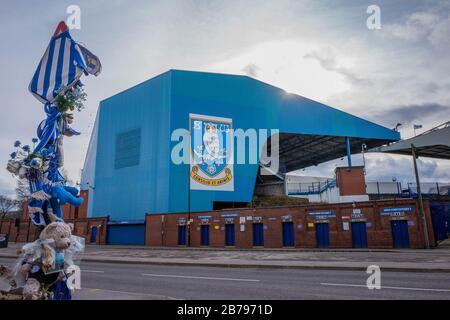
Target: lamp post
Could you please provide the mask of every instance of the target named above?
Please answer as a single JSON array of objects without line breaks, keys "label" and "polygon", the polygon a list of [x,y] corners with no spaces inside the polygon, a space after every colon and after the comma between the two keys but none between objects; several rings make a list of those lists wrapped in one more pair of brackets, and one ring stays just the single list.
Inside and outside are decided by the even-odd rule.
[{"label": "lamp post", "polygon": [[366,170],[365,155],[365,151],[367,147],[367,145],[366,144],[362,144],[362,151],[363,163],[363,167],[364,175],[366,175]]},{"label": "lamp post", "polygon": [[191,228],[191,222],[190,224],[191,216],[191,179],[190,172],[191,168],[191,164],[189,161],[188,168],[188,210],[187,229],[187,246],[190,247],[191,241],[191,232],[190,234]]},{"label": "lamp post", "polygon": [[188,209],[187,230],[187,246],[190,247],[191,243],[191,186],[191,165],[195,164],[194,159],[191,152],[191,142],[192,138],[191,131],[189,128],[189,162],[187,166],[188,168]]}]

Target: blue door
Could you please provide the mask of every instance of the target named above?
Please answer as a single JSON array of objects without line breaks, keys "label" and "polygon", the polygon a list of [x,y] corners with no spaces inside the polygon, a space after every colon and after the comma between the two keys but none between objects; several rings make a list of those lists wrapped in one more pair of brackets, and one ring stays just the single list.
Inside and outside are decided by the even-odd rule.
[{"label": "blue door", "polygon": [[368,247],[367,238],[366,227],[366,223],[364,222],[353,222],[351,223],[352,233],[352,239],[353,247],[356,248],[366,248]]},{"label": "blue door", "polygon": [[235,225],[233,224],[226,224],[225,227],[225,245],[228,246],[235,246]]},{"label": "blue door", "polygon": [[294,242],[294,229],[293,222],[283,222],[282,226],[284,227],[282,228],[283,234],[283,246],[286,247],[292,247],[295,245]]},{"label": "blue door", "polygon": [[318,223],[314,226],[316,226],[316,237],[317,247],[322,248],[327,248],[330,246],[329,233],[329,227],[328,223]]},{"label": "blue door", "polygon": [[92,227],[91,232],[91,241],[89,242],[93,243],[96,243],[97,238],[98,228],[99,227],[96,226]]},{"label": "blue door", "polygon": [[409,238],[408,228],[408,224],[406,220],[393,220],[392,219],[391,224],[393,243],[394,248],[408,248],[410,247]]},{"label": "blue door", "polygon": [[201,246],[209,246],[210,238],[209,225],[202,225],[201,228]]},{"label": "blue door", "polygon": [[[111,222],[108,223],[107,244],[116,245],[145,245],[145,234],[146,226],[144,221],[135,221],[131,223]],[[97,231],[97,238],[99,235]]]},{"label": "blue door", "polygon": [[253,246],[258,247],[263,247],[264,245],[264,227],[263,223],[254,223],[253,226]]},{"label": "blue door", "polygon": [[182,246],[186,245],[186,226],[183,225],[178,227],[178,245]]}]

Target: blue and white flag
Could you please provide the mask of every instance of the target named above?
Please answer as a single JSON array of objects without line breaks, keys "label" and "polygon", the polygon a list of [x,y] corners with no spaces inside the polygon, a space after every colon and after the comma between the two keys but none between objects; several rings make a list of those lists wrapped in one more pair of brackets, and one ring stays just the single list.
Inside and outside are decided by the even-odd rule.
[{"label": "blue and white flag", "polygon": [[43,103],[52,103],[55,99],[62,88],[68,89],[75,85],[83,73],[87,74],[90,73],[97,75],[100,71],[100,64],[98,58],[84,48],[85,52],[89,52],[90,61],[94,61],[87,67],[82,49],[72,38],[69,32],[67,25],[61,21],[51,40],[48,47],[39,63],[31,82],[29,86],[29,90],[37,99]]}]

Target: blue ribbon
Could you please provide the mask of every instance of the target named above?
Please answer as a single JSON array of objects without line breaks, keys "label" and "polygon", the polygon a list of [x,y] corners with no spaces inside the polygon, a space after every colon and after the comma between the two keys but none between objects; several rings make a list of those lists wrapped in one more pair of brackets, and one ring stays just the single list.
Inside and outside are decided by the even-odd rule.
[{"label": "blue ribbon", "polygon": [[58,127],[58,121],[61,117],[61,113],[57,109],[57,108],[49,103],[44,105],[44,109],[47,114],[47,119],[42,122],[38,127],[37,131],[37,135],[40,140],[39,144],[38,144],[34,150],[34,154],[40,152],[43,148],[49,144],[54,145],[60,134],[60,131]]}]

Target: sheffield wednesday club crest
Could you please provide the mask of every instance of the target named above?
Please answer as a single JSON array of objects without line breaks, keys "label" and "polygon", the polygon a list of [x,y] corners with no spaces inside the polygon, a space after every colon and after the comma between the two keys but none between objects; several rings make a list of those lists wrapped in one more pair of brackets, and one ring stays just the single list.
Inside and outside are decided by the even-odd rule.
[{"label": "sheffield wednesday club crest", "polygon": [[190,114],[191,153],[191,165],[190,169],[191,189],[196,190],[234,191],[233,180],[233,142],[232,121],[231,119],[201,115]]}]

